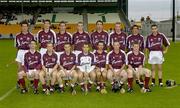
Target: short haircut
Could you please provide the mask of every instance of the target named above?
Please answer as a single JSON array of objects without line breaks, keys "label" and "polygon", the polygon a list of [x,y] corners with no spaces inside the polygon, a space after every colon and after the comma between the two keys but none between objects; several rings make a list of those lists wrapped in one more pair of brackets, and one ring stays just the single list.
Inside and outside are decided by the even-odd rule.
[{"label": "short haircut", "polygon": [[140,42],[136,41],[133,43],[133,47],[135,45],[139,45],[139,43]]},{"label": "short haircut", "polygon": [[83,46],[88,45],[89,48],[89,42],[88,44],[87,42],[83,44]]},{"label": "short haircut", "polygon": [[135,26],[134,24],[131,28],[132,31],[136,26],[138,30],[139,28],[139,26],[135,24]]},{"label": "short haircut", "polygon": [[80,24],[84,25],[82,24],[84,23],[80,21],[80,22],[77,23],[77,25]]},{"label": "short haircut", "polygon": [[70,45],[71,47],[71,43],[67,42],[63,44],[65,45],[63,46],[67,45]]},{"label": "short haircut", "polygon": [[117,24],[121,25],[121,22],[116,22],[115,25]]},{"label": "short haircut", "polygon": [[101,42],[104,46],[105,45],[104,41],[100,41],[96,44],[99,45]]},{"label": "short haircut", "polygon": [[61,21],[59,24],[59,25],[64,24],[66,25],[66,22],[65,21]]},{"label": "short haircut", "polygon": [[25,24],[28,26],[29,26],[29,23],[26,21],[22,21],[20,24],[21,26]]},{"label": "short haircut", "polygon": [[152,26],[151,24],[151,29],[153,27],[157,27],[158,29],[158,25],[157,24],[153,24]]},{"label": "short haircut", "polygon": [[99,20],[97,20],[96,22],[96,26],[99,22],[100,23],[103,25],[103,21]]},{"label": "short haircut", "polygon": [[49,22],[50,25],[51,23],[52,22],[48,19],[47,19],[42,22],[45,24],[45,22]]},{"label": "short haircut", "polygon": [[29,43],[30,45],[33,41],[36,45],[38,43],[34,40],[33,40]]}]

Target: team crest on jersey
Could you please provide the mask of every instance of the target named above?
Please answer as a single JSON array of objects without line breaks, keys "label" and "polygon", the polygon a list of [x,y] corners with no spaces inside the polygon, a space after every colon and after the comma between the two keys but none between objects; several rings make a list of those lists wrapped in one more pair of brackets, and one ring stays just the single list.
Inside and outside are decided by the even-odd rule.
[{"label": "team crest on jersey", "polygon": [[150,39],[150,41],[153,41],[153,39]]},{"label": "team crest on jersey", "polygon": [[86,38],[85,34],[83,37],[84,38]]},{"label": "team crest on jersey", "polygon": [[102,39],[103,38],[106,36],[102,35]]},{"label": "team crest on jersey", "polygon": [[134,60],[133,56],[132,59],[133,60]]},{"label": "team crest on jersey", "polygon": [[64,37],[64,40],[68,39],[66,38],[68,37]]},{"label": "team crest on jersey", "polygon": [[52,58],[52,60],[54,63],[56,59],[54,58]]},{"label": "team crest on jersey", "polygon": [[162,38],[158,38],[158,41],[162,40],[160,39]]},{"label": "team crest on jersey", "polygon": [[114,39],[115,40],[117,40],[116,36]]},{"label": "team crest on jersey", "polygon": [[35,56],[35,59],[38,59],[38,56]]},{"label": "team crest on jersey", "polygon": [[73,57],[71,57],[71,60],[73,60]]},{"label": "team crest on jersey", "polygon": [[28,57],[28,60],[31,60],[31,57]]},{"label": "team crest on jersey", "polygon": [[48,39],[49,38],[52,36],[48,35]]},{"label": "team crest on jersey", "polygon": [[66,60],[66,58],[63,58],[63,60]]},{"label": "team crest on jersey", "polygon": [[28,36],[27,38],[28,42],[30,39]]},{"label": "team crest on jersey", "polygon": [[141,60],[141,57],[139,57],[138,60]]},{"label": "team crest on jersey", "polygon": [[23,40],[22,36],[20,39],[21,40]]}]

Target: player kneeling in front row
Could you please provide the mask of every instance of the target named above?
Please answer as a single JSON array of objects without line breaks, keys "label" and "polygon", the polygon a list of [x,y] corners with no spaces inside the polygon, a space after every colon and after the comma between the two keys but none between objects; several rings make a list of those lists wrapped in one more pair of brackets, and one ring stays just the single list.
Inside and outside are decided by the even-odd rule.
[{"label": "player kneeling in front row", "polygon": [[120,50],[120,46],[119,42],[114,42],[113,45],[113,51],[112,51],[108,53],[106,62],[108,62],[105,64],[109,64],[109,69],[107,75],[108,80],[111,82],[112,86],[112,91],[116,92],[120,90],[121,93],[124,93],[125,91],[123,87],[124,83],[127,79],[127,74],[125,70],[126,62],[126,56],[124,52],[125,51]]},{"label": "player kneeling in front row", "polygon": [[151,71],[143,66],[145,61],[145,57],[143,53],[139,51],[139,43],[137,42],[136,44],[136,41],[133,45],[133,50],[128,53],[127,55],[127,59],[128,71],[127,69],[128,75],[128,92],[131,92],[129,93],[133,92],[133,80],[134,74],[137,79],[138,79],[139,83],[139,84],[143,82],[140,82],[139,78],[145,76],[144,85],[143,83],[144,87],[142,85],[142,92],[151,92],[151,90],[149,88],[149,82],[151,74]]},{"label": "player kneeling in front row", "polygon": [[76,58],[75,54],[72,53],[71,49],[71,45],[70,43],[66,43],[64,46],[64,48],[65,52],[60,55],[60,70],[57,74],[57,77],[60,89],[59,88],[60,92],[64,92],[63,78],[64,79],[68,79],[66,80],[70,81],[70,83],[72,95],[75,95],[76,94],[75,85],[76,82],[78,77],[76,70],[75,72],[76,64]]},{"label": "player kneeling in front row", "polygon": [[25,81],[24,77],[28,77],[26,78],[31,81],[33,80],[34,82],[34,94],[38,94],[38,86],[39,78],[39,74],[41,67],[41,57],[40,53],[36,51],[36,43],[35,41],[31,41],[29,45],[30,46],[30,50],[26,53],[25,52],[24,59],[24,63],[22,63],[23,67],[24,67],[24,71],[19,72],[18,74],[18,78],[20,83],[21,89],[21,93],[26,93],[27,91],[27,89],[25,85]]},{"label": "player kneeling in front row", "polygon": [[96,76],[97,86],[96,91],[103,93],[107,93],[106,89],[105,88],[105,84],[107,77],[107,71],[106,58],[107,54],[104,49],[104,42],[100,41],[99,41],[97,45],[97,49],[98,48],[95,52],[94,54],[96,59],[96,69],[95,67]]},{"label": "player kneeling in front row", "polygon": [[[42,84],[43,92],[47,94],[49,94],[49,90],[51,92],[54,92],[54,86],[56,79],[57,71],[58,63],[57,65],[58,58],[57,54],[56,54],[53,49],[53,45],[50,41],[48,44],[47,42],[47,52],[43,55],[42,60],[42,69],[40,73],[39,74],[40,80]],[[48,81],[50,81],[50,87],[48,86],[47,85]]]},{"label": "player kneeling in front row", "polygon": [[81,87],[81,90],[84,91],[85,91],[86,95],[91,89],[91,87],[94,82],[96,77],[95,70],[95,58],[93,54],[89,52],[89,44],[84,44],[83,47],[83,52],[79,54],[77,59],[78,63],[77,61],[78,65],[77,67],[78,69],[78,74]]}]

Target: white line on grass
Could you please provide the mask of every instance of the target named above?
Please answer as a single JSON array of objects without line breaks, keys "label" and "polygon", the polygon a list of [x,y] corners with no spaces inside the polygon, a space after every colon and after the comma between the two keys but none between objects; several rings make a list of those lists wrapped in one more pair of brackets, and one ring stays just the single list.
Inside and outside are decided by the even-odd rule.
[{"label": "white line on grass", "polygon": [[10,95],[16,88],[17,87],[14,87],[11,89],[3,95],[0,97],[0,101],[4,100],[4,99]]}]

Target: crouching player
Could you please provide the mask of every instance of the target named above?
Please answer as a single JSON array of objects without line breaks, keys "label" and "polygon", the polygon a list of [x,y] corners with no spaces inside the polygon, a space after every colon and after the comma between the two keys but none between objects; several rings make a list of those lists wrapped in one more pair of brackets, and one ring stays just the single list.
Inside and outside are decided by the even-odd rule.
[{"label": "crouching player", "polygon": [[139,78],[145,76],[144,85],[143,83],[144,87],[142,85],[142,92],[151,92],[151,90],[149,88],[149,82],[151,74],[151,71],[143,66],[145,61],[145,57],[143,53],[139,51],[140,47],[139,43],[137,42],[136,41],[133,45],[133,50],[128,53],[127,55],[127,59],[128,71],[127,69],[128,75],[128,92],[131,92],[129,93],[133,92],[133,80],[134,74],[137,80],[138,78],[139,84],[141,83],[139,79],[141,79]]},{"label": "crouching player", "polygon": [[112,90],[113,92],[117,92],[119,89],[121,93],[124,93],[125,91],[123,87],[124,83],[127,79],[127,74],[125,70],[126,62],[126,57],[125,53],[121,50],[120,51],[120,46],[119,42],[114,42],[113,45],[113,51],[112,51],[108,53],[106,62],[108,63],[105,63],[109,65],[109,69],[107,75],[108,80],[111,82],[112,86]]},{"label": "crouching player", "polygon": [[99,41],[97,44],[97,48],[98,48],[95,52],[94,54],[96,59],[96,69],[95,67],[96,76],[97,86],[96,91],[103,93],[107,93],[106,89],[105,88],[105,82],[107,78],[107,73],[106,58],[107,54],[104,50],[104,43],[103,41]]},{"label": "crouching player", "polygon": [[77,65],[78,71],[78,75],[81,87],[81,90],[86,92],[85,93],[85,94],[89,93],[87,92],[91,90],[91,87],[94,82],[96,77],[95,70],[95,56],[91,53],[89,51],[89,44],[84,44],[83,47],[83,52],[78,55],[77,61],[78,67]]},{"label": "crouching player", "polygon": [[76,58],[75,54],[72,53],[71,48],[71,44],[69,43],[65,43],[64,46],[64,51],[65,49],[64,54],[63,52],[60,56],[60,70],[57,74],[57,77],[60,89],[59,88],[60,92],[64,92],[63,80],[64,78],[69,80],[70,81],[71,91],[72,95],[75,95],[76,94],[75,85],[76,82],[78,77],[76,70],[75,72],[76,64]]},{"label": "crouching player", "polygon": [[[54,92],[54,86],[56,79],[57,71],[58,63],[57,65],[58,58],[57,54],[56,54],[53,49],[53,45],[50,41],[48,44],[47,42],[47,51],[42,57],[42,69],[40,73],[39,74],[40,80],[42,84],[43,92],[47,94],[49,94],[49,90],[51,93]],[[50,79],[50,89],[47,85],[47,84]]]},{"label": "crouching player", "polygon": [[36,51],[36,46],[37,46],[35,41],[31,41],[29,45],[30,49],[27,53],[25,53],[24,57],[24,61],[22,65],[23,65],[24,69],[24,70],[18,73],[18,76],[21,88],[21,93],[26,93],[27,91],[25,84],[25,80],[24,77],[28,77],[26,78],[31,81],[32,79],[34,82],[34,94],[38,94],[38,86],[39,78],[39,74],[41,67],[41,55],[40,53]]}]

